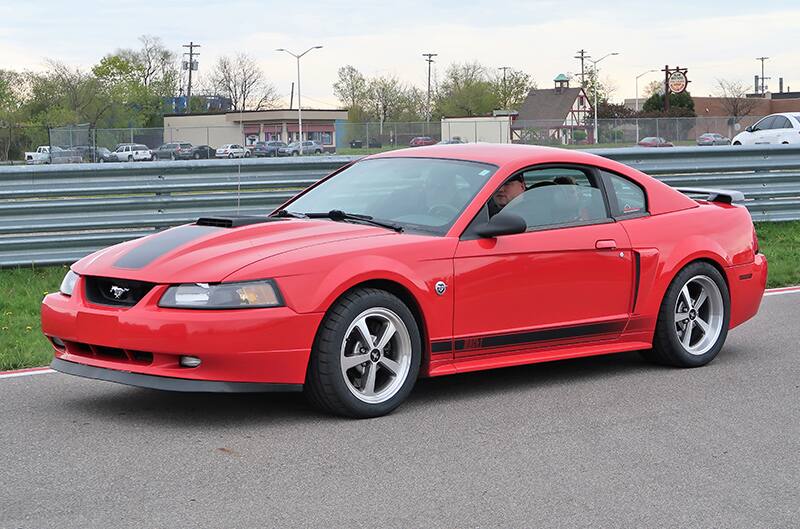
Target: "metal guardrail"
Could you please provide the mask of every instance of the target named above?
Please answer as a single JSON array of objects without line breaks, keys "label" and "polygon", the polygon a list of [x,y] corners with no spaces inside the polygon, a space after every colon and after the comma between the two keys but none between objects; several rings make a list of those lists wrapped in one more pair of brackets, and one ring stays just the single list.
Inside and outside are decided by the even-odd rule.
[{"label": "metal guardrail", "polygon": [[[330,172],[357,158],[349,155],[284,159],[206,160],[178,162],[140,162],[113,164],[78,164],[67,166],[20,166],[0,167],[0,267],[57,264],[72,262],[100,248],[146,235],[167,227],[192,221],[200,216],[235,214],[263,214]],[[625,148],[589,151],[637,168],[673,186],[688,187],[716,187],[742,191],[754,221],[776,221],[800,219],[800,146],[760,146],[754,147],[683,147],[664,149]]]}]

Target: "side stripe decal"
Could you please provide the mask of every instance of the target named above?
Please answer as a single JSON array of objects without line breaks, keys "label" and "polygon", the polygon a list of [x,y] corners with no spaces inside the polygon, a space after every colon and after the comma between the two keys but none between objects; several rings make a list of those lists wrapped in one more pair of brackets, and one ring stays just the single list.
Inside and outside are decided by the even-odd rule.
[{"label": "side stripe decal", "polygon": [[[509,346],[533,344],[541,342],[623,332],[626,324],[624,320],[563,327],[558,327],[513,333],[484,336],[474,336],[458,339],[453,342],[455,351],[467,351],[505,347]],[[437,353],[450,352],[451,341],[444,340],[442,341],[431,342],[431,353]]]}]

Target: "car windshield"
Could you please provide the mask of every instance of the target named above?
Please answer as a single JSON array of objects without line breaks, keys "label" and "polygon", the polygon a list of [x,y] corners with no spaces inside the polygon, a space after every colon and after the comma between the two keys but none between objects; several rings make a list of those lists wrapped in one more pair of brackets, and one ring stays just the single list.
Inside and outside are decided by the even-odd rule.
[{"label": "car windshield", "polygon": [[375,219],[399,225],[408,230],[444,235],[496,170],[496,166],[482,163],[452,160],[423,158],[380,158],[366,160],[356,163],[313,188],[287,205],[285,209],[294,213],[320,213],[338,210],[357,215],[367,215]]}]

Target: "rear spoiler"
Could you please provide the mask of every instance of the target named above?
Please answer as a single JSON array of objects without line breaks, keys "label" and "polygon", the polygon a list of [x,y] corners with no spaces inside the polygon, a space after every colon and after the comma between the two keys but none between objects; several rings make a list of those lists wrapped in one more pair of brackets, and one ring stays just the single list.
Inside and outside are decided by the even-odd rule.
[{"label": "rear spoiler", "polygon": [[712,202],[719,202],[729,204],[742,202],[746,199],[744,195],[741,191],[718,189],[684,187],[677,187],[676,190],[684,194],[691,195],[706,195],[703,199]]}]

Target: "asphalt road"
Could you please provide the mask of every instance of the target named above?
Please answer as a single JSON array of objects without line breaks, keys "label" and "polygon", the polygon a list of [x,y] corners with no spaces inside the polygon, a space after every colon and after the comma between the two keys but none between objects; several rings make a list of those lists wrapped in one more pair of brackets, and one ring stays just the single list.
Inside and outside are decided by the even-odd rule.
[{"label": "asphalt road", "polygon": [[680,370],[647,365],[635,354],[622,354],[420,381],[410,401],[389,417],[356,422],[320,415],[307,406],[301,395],[221,396],[162,393],[54,374],[0,380],[0,443],[7,457],[0,467],[0,527],[4,528],[357,527],[695,527],[800,528],[800,294],[766,297],[758,317],[732,332],[721,355],[707,368]]}]

